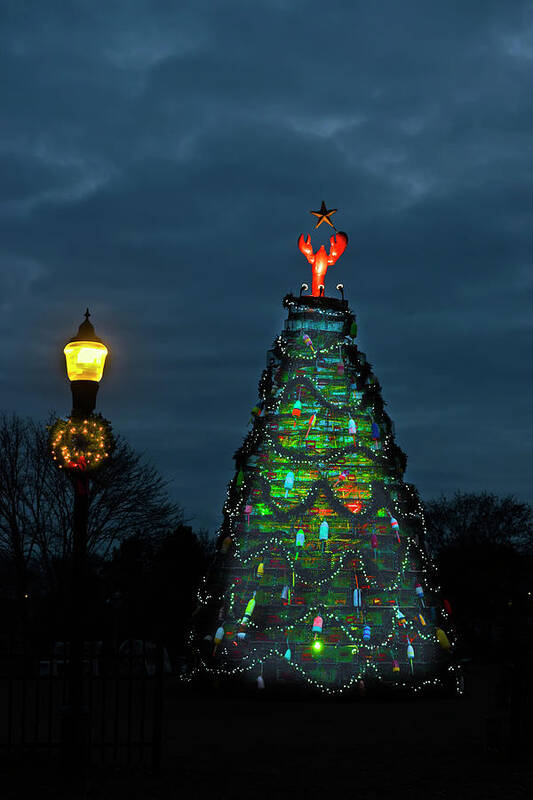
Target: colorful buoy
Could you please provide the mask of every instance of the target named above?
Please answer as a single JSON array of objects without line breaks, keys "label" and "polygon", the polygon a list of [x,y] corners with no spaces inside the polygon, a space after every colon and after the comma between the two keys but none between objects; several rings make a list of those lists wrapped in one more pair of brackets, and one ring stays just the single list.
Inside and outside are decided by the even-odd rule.
[{"label": "colorful buoy", "polygon": [[308,437],[310,432],[311,428],[315,426],[316,420],[316,415],[317,414],[313,413],[310,418],[308,422],[308,427],[305,438],[307,440]]},{"label": "colorful buoy", "polygon": [[213,656],[214,656],[219,645],[222,641],[224,637],[225,632],[223,626],[219,626],[215,632],[214,641]]},{"label": "colorful buoy", "polygon": [[317,353],[314,347],[311,339],[308,334],[304,333],[303,332],[302,337],[302,338],[305,344],[311,349],[313,353]]},{"label": "colorful buoy", "polygon": [[424,594],[424,592],[423,588],[419,582],[417,581],[415,584],[415,593],[422,607],[425,607]]},{"label": "colorful buoy", "polygon": [[414,649],[410,640],[407,649],[407,658],[409,659],[412,675],[414,672],[413,666],[414,658]]},{"label": "colorful buoy", "polygon": [[254,590],[252,598],[249,601],[246,607],[245,612],[241,621],[241,625],[247,625],[250,620],[254,610],[256,602],[255,599],[256,592]]},{"label": "colorful buoy", "polygon": [[451,644],[445,632],[442,629],[438,628],[436,630],[436,636],[439,643],[443,649],[447,651],[451,650]]},{"label": "colorful buoy", "polygon": [[392,529],[396,536],[398,543],[400,543],[399,529],[399,525],[398,521],[394,518],[390,512],[386,512],[389,514],[390,522]]},{"label": "colorful buoy", "polygon": [[285,480],[284,484],[285,492],[285,499],[286,497],[287,499],[289,490],[292,490],[294,485],[294,474],[292,471],[288,471]]},{"label": "colorful buoy", "polygon": [[312,632],[316,633],[320,633],[322,632],[323,624],[323,618],[319,615],[318,615],[314,618],[312,628]]}]

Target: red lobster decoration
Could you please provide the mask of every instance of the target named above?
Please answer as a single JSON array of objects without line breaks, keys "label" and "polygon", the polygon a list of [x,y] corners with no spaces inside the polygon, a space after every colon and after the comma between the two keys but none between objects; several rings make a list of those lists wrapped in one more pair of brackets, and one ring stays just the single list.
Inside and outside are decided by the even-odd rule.
[{"label": "red lobster decoration", "polygon": [[298,247],[312,266],[312,296],[320,296],[320,289],[324,290],[324,283],[327,270],[329,266],[333,265],[346,249],[348,242],[348,237],[346,233],[338,231],[336,236],[330,236],[330,251],[328,256],[323,245],[321,245],[320,249],[314,254],[309,234],[306,241],[302,233],[298,240]]}]

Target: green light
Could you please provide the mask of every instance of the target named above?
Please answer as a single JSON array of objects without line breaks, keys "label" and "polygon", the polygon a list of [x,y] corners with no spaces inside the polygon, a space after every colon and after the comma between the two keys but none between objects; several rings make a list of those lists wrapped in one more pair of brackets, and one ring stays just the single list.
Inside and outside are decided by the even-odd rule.
[{"label": "green light", "polygon": [[315,640],[312,645],[315,652],[319,652],[323,649],[323,645],[321,641],[319,640]]},{"label": "green light", "polygon": [[272,512],[262,503],[258,503],[256,506],[256,513],[262,516],[272,515]]}]

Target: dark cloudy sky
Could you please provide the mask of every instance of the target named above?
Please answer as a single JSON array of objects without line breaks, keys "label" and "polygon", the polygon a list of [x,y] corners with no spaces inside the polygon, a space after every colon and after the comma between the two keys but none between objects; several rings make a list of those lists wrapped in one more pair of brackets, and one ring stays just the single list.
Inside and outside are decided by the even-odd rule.
[{"label": "dark cloudy sky", "polygon": [[328,276],[329,294],[341,279],[360,326],[359,345],[374,366],[409,465],[406,476],[426,499],[457,489],[509,493],[533,502],[531,457],[533,188],[533,6],[518,0],[387,2],[276,0],[0,1],[1,122],[0,127],[0,408],[43,419],[52,408],[62,415],[70,410],[70,392],[57,355],[89,305],[97,333],[109,342],[114,357],[99,393],[98,409],[172,481],[170,490],[197,526],[217,527],[234,454],[246,432],[267,350],[285,320],[280,298],[309,277],[309,267],[295,246],[298,234],[313,227],[308,211],[325,200],[350,238],[349,249]]}]

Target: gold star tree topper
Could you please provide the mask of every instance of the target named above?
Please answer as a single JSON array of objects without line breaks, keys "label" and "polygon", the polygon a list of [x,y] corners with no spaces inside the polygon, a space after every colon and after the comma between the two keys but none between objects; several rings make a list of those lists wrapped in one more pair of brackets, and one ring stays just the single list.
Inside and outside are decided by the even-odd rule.
[{"label": "gold star tree topper", "polygon": [[337,209],[333,209],[329,210],[327,209],[324,201],[322,201],[321,207],[319,211],[309,211],[312,215],[318,218],[318,221],[315,226],[315,229],[319,227],[324,221],[329,225],[335,230],[337,229],[332,222],[330,218],[335,212],[336,214]]}]

